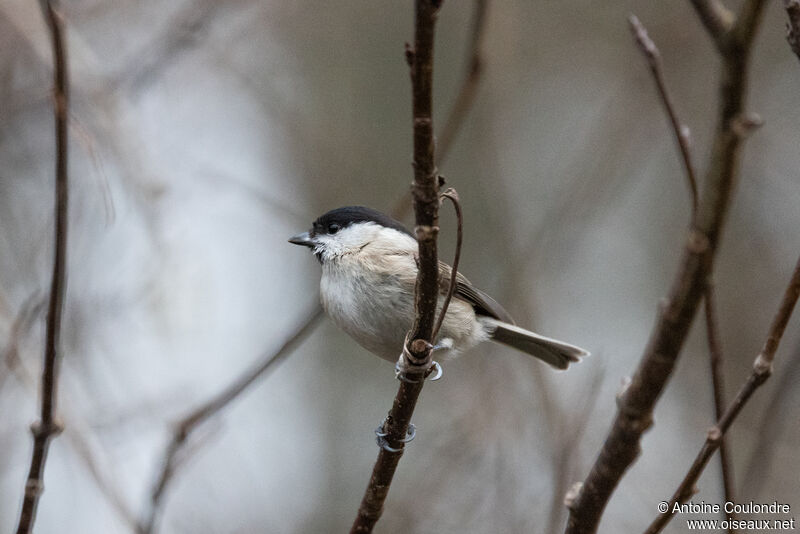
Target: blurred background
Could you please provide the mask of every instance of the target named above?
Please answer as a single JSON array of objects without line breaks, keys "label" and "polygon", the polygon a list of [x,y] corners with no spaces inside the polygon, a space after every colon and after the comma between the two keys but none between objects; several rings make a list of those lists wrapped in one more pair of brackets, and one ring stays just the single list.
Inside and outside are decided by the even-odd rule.
[{"label": "blurred background", "polygon": [[[410,87],[402,46],[413,37],[412,1],[274,2],[197,0],[117,2],[65,1],[72,80],[70,237],[59,411],[67,431],[52,443],[36,532],[130,534],[150,511],[150,496],[174,422],[282,345],[318,304],[319,265],[311,255],[285,241],[326,210],[351,203],[389,209],[412,181]],[[377,533],[560,532],[565,519],[563,495],[572,483],[585,478],[615,413],[614,395],[641,355],[661,298],[675,273],[691,207],[680,160],[648,70],[628,31],[626,15],[636,12],[663,53],[665,74],[681,117],[691,127],[696,165],[705,169],[716,104],[717,56],[688,2],[537,2],[510,0],[489,5],[483,44],[485,67],[473,106],[440,170],[462,198],[466,220],[461,272],[504,304],[519,324],[587,348],[593,357],[561,374],[511,349],[486,346],[445,364],[443,380],[426,385],[414,418],[419,434],[400,463]],[[162,501],[158,533],[344,532],[353,520],[377,453],[372,431],[386,414],[397,388],[391,366],[366,352],[324,319],[288,357],[193,435]],[[0,429],[0,532],[11,532],[16,524],[31,447],[29,424],[38,417],[37,395],[52,248],[54,151],[49,40],[36,2],[0,0]],[[784,12],[773,2],[766,13],[754,51],[749,105],[766,123],[746,144],[740,178],[715,270],[728,399],[748,375],[800,250],[800,66],[784,40]],[[641,532],[681,481],[714,418],[704,323],[697,320],[638,459],[615,494],[601,523],[601,532]],[[753,398],[731,430],[730,443],[739,501],[782,502],[800,511],[800,390],[800,338],[795,317],[779,351],[774,377]],[[474,2],[451,0],[440,11],[435,62],[435,125],[442,126],[464,77]],[[724,502],[717,457],[699,481],[697,501]],[[452,258],[456,222],[449,209],[442,217],[442,258]],[[684,532],[680,518],[666,530]]]}]

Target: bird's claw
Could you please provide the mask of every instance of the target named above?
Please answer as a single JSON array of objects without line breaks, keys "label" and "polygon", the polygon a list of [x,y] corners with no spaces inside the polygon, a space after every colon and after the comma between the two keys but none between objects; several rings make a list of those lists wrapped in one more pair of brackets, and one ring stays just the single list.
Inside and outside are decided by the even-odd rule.
[{"label": "bird's claw", "polygon": [[[397,453],[402,452],[403,447],[395,448],[390,446],[387,439],[389,433],[384,431],[384,427],[387,419],[384,419],[375,431],[377,445],[384,450],[391,453]],[[415,425],[409,424],[406,434],[406,438],[396,440],[403,445],[412,441],[416,435],[416,430]]]},{"label": "bird's claw", "polygon": [[441,365],[437,361],[432,361],[429,373],[435,375],[431,377],[425,377],[432,381],[436,381],[442,378],[443,373],[443,369]]},{"label": "bird's claw", "polygon": [[406,372],[406,370],[400,360],[395,364],[395,378],[406,383],[418,383],[423,380],[428,379],[431,374],[435,375],[429,379],[432,381],[436,381],[442,378],[443,372],[442,366],[437,361],[432,361],[431,365],[424,375],[422,375],[422,379],[420,380],[410,378]]}]

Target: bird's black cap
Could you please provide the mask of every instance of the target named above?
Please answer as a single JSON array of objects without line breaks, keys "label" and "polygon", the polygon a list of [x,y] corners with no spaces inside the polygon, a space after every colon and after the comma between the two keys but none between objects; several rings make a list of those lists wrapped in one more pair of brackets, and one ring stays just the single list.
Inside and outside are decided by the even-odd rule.
[{"label": "bird's black cap", "polygon": [[367,207],[359,206],[347,206],[332,210],[322,215],[314,222],[312,231],[315,235],[336,233],[340,229],[345,228],[353,224],[367,222],[373,222],[388,228],[391,228],[413,237],[413,235],[403,224],[389,216],[376,210]]}]

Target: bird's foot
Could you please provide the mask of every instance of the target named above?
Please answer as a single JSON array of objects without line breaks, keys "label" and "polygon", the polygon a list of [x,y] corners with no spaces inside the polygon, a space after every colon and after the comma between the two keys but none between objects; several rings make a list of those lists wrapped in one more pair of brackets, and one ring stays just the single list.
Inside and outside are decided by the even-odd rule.
[{"label": "bird's foot", "polygon": [[[395,366],[395,376],[397,379],[407,383],[419,383],[425,380],[432,374],[435,375],[430,379],[434,381],[440,379],[443,373],[441,365],[435,361],[428,362],[429,353],[424,359],[417,358],[410,352],[408,346],[409,342],[408,333],[403,345],[403,350]],[[440,344],[442,348],[448,348],[452,347],[452,340],[447,338]],[[427,349],[432,353],[437,348],[424,341]],[[416,340],[415,343],[421,342]]]},{"label": "bird's foot", "polygon": [[375,430],[376,442],[379,447],[384,450],[391,453],[401,453],[405,444],[408,443],[414,439],[416,435],[416,430],[415,425],[409,424],[405,437],[396,441],[403,445],[396,448],[390,446],[387,439],[389,433],[384,430],[386,422],[385,418]]},{"label": "bird's foot", "polygon": [[443,376],[443,368],[438,362],[432,361],[430,366],[424,374],[416,374],[414,378],[410,377],[405,366],[401,355],[401,357],[395,365],[395,378],[406,383],[418,383],[428,378],[432,381],[437,381]]}]

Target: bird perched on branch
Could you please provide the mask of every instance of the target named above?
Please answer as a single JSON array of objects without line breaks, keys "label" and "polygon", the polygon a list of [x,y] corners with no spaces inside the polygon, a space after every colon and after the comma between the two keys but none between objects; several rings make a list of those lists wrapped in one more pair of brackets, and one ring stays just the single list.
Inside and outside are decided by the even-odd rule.
[{"label": "bird perched on branch", "polygon": [[[329,211],[313,222],[311,229],[289,239],[290,243],[311,248],[323,267],[320,286],[322,306],[335,323],[367,350],[389,361],[396,361],[415,318],[414,300],[418,266],[418,245],[416,239],[401,223],[378,211],[360,206],[348,206]],[[469,349],[481,342],[489,340],[509,346],[538,358],[558,369],[564,369],[589,353],[581,348],[536,334],[515,325],[509,314],[491,297],[475,287],[457,272],[455,294],[448,308],[434,348],[445,349],[451,354]],[[451,267],[440,261],[440,288],[439,311],[450,284]]]}]

